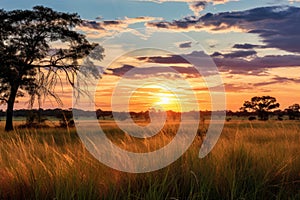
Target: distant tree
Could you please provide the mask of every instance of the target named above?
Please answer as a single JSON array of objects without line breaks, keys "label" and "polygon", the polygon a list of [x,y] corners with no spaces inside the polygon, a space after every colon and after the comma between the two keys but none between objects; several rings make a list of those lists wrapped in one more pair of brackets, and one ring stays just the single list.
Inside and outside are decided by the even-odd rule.
[{"label": "distant tree", "polygon": [[299,119],[300,113],[299,114],[300,106],[299,104],[294,104],[290,106],[286,109],[285,110],[285,111],[289,117],[290,121],[291,120]]},{"label": "distant tree", "polygon": [[104,121],[106,116],[107,117],[112,118],[113,116],[112,115],[112,111],[104,111],[100,109],[97,109],[96,112],[97,119],[100,119],[102,116],[102,118]]},{"label": "distant tree", "polygon": [[71,110],[65,110],[61,111],[56,117],[59,119],[59,123],[60,125],[59,126],[63,128],[68,127],[74,127],[75,125],[74,119],[73,118],[73,114]]},{"label": "distant tree", "polygon": [[256,120],[256,117],[252,116],[251,116],[247,119],[250,121]]},{"label": "distant tree", "polygon": [[[58,103],[63,103],[55,93],[54,89],[57,84],[62,85],[61,79],[65,77],[72,87],[75,87],[75,79],[81,64],[82,59],[89,55],[91,59],[89,63],[91,67],[86,69],[86,73],[92,74],[96,77],[99,77],[99,70],[92,64],[92,60],[99,60],[103,58],[103,49],[98,44],[90,43],[83,34],[76,32],[74,28],[83,22],[77,14],[73,14],[58,12],[46,7],[37,6],[30,10],[18,10],[8,11],[0,10],[0,74],[0,102],[7,104],[5,131],[9,131],[13,130],[13,125],[12,121],[14,105],[16,98],[28,93],[31,98],[30,103],[32,104],[37,97],[40,102],[41,97],[51,96],[55,98]],[[97,49],[97,53],[91,53],[93,49]]]},{"label": "distant tree", "polygon": [[277,116],[277,120],[282,121],[284,116],[285,112],[279,109],[274,111],[273,112],[272,114],[276,116]]},{"label": "distant tree", "polygon": [[281,105],[278,103],[276,103],[276,98],[274,97],[268,96],[264,96],[260,97],[256,96],[251,99],[251,101],[245,101],[241,110],[247,110],[254,111],[257,113],[260,120],[268,120],[269,116],[269,112],[279,107]]}]

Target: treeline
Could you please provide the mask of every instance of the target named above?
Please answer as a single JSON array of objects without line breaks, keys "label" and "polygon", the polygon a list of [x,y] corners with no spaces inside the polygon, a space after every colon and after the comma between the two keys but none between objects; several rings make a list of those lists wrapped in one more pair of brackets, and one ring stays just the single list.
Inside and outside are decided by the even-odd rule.
[{"label": "treeline", "polygon": [[[48,117],[61,118],[61,115],[65,114],[69,115],[68,114],[72,113],[72,109],[61,109],[57,108],[55,109],[26,109],[14,110],[14,117],[28,117],[32,115],[36,115],[42,117]],[[6,115],[6,112],[2,110],[0,110],[0,116],[3,117]],[[85,110],[84,112],[86,112]]]},{"label": "treeline", "polygon": [[[72,109],[63,109],[58,108],[54,109],[22,109],[14,111],[14,117],[21,117],[28,118],[32,117],[39,118],[43,119],[49,117],[60,119],[63,117],[68,118],[73,118],[73,112],[76,112],[78,116],[84,117],[88,117],[95,116],[99,119],[113,119],[114,117],[120,119],[125,119],[129,116],[134,119],[141,119],[145,118],[145,119],[149,118],[149,111],[131,112],[128,113],[124,112],[117,112],[113,113],[112,111],[104,111],[100,109],[93,111],[88,111],[77,109],[76,110]],[[300,120],[300,104],[294,104],[283,110],[277,109],[279,110],[270,111],[267,113],[269,117],[274,117],[279,119],[285,116],[290,120]],[[225,112],[227,117],[237,117],[246,118],[255,116],[259,117],[259,111],[254,111],[250,112],[246,110],[235,111],[227,110],[228,111],[214,111],[214,115],[223,115]],[[171,117],[177,118],[181,116],[181,113],[170,110],[166,111],[167,115]],[[206,118],[211,116],[212,111],[199,111],[200,116]],[[195,115],[196,111],[192,111],[183,113],[186,115],[192,116]],[[0,109],[0,117],[5,118],[6,112]]]},{"label": "treeline", "polygon": [[[85,117],[96,117],[103,120],[113,119],[120,120],[125,120],[129,118],[136,119],[141,119],[146,121],[150,120],[150,113],[155,115],[159,117],[164,112],[153,110],[144,111],[138,112],[118,112],[106,111],[99,109],[95,111],[88,111],[77,109],[62,109],[58,108],[54,109],[44,109],[22,109],[14,111],[14,117],[22,117],[26,118],[26,124],[36,124],[45,122],[49,118],[54,118],[59,119],[61,126],[74,125],[73,114],[76,113],[75,117],[76,116]],[[249,120],[253,120],[257,119],[262,120],[268,120],[271,116],[273,119],[282,120],[286,119],[293,120],[300,120],[300,105],[296,103],[282,110],[279,109],[280,104],[276,102],[276,98],[268,96],[263,96],[261,97],[253,97],[250,101],[246,101],[240,109],[239,111],[214,111],[214,115],[221,116],[225,113],[228,121],[235,117],[248,118]],[[180,120],[182,115],[190,117],[195,117],[199,114],[202,119],[209,119],[212,113],[212,111],[195,111],[185,112],[181,113],[170,110],[165,112],[168,120]],[[0,117],[6,117],[6,112],[0,109]]]},{"label": "treeline", "polygon": [[[60,119],[60,118],[64,117],[68,118],[73,117],[73,113],[76,113],[77,116],[84,117],[88,117],[95,116],[95,114],[98,119],[106,119],[113,118],[124,119],[130,116],[132,118],[148,118],[150,113],[151,112],[161,113],[159,112],[161,111],[150,111],[130,112],[128,113],[124,112],[120,112],[104,111],[100,109],[98,109],[95,111],[87,111],[79,109],[62,109],[58,108],[54,109],[44,109],[40,108],[42,109],[24,109],[14,110],[14,117],[21,117],[28,118],[33,117],[42,119],[46,117],[51,117]],[[167,115],[171,117],[177,117],[181,115],[181,113],[170,110],[166,111]],[[199,111],[200,115],[203,116],[209,116],[211,115],[211,111]],[[190,112],[185,112],[185,114],[190,115],[190,116],[195,115],[196,111],[192,111]],[[5,117],[6,113],[5,111],[1,110],[0,111],[0,117]],[[218,111],[215,113],[224,113],[224,111]]]},{"label": "treeline", "polygon": [[283,110],[279,109],[280,105],[277,101],[275,97],[267,96],[254,96],[256,97],[252,97],[250,101],[245,101],[243,105],[240,109],[241,112],[247,114],[249,111],[257,115],[260,120],[268,120],[270,115],[276,115],[278,120],[283,120],[283,115],[288,115],[289,119],[292,120],[299,119],[299,115],[300,105],[296,103]]},{"label": "treeline", "polygon": [[300,120],[300,114],[299,110],[295,110],[287,108],[288,109],[280,110],[280,109],[270,112],[268,112],[268,118],[260,118],[260,113],[256,111],[248,112],[250,111],[238,111],[234,112],[230,110],[228,111],[226,111],[226,116],[232,119],[232,117],[247,118],[250,120],[257,120],[255,119],[262,120],[267,120],[271,118],[279,120],[285,120],[283,119],[294,120]]}]

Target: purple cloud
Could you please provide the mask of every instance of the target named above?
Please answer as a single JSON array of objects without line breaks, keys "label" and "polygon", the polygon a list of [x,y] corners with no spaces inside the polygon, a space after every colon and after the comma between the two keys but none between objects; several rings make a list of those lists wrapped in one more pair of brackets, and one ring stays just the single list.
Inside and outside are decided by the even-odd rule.
[{"label": "purple cloud", "polygon": [[191,48],[192,44],[192,42],[187,42],[179,44],[179,48]]},{"label": "purple cloud", "polygon": [[175,20],[170,22],[166,21],[154,22],[148,22],[146,26],[181,31],[204,31],[215,32],[234,31],[245,32],[259,35],[265,44],[265,47],[272,48],[276,48],[287,51],[300,53],[300,8],[287,6],[275,6],[273,7],[265,7],[242,11],[226,12],[214,14],[209,13],[203,16],[199,17],[192,16],[184,18],[180,20]]}]

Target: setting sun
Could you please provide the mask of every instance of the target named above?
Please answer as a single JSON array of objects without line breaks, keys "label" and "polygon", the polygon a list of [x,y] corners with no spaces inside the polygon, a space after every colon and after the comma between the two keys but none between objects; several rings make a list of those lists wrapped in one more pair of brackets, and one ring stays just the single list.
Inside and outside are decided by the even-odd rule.
[{"label": "setting sun", "polygon": [[170,98],[166,97],[161,97],[159,103],[160,104],[170,104]]}]

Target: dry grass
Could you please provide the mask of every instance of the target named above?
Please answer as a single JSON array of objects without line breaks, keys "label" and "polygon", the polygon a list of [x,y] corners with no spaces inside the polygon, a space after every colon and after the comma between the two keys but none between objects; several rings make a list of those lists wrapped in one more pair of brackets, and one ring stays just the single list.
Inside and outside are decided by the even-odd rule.
[{"label": "dry grass", "polygon": [[[201,140],[197,139],[185,154],[170,166],[155,172],[142,174],[132,174],[116,171],[105,166],[92,157],[84,147],[74,129],[68,132],[64,129],[30,130],[20,130],[10,133],[0,132],[0,199],[149,199],[296,199],[300,199],[300,122],[251,122],[234,121],[226,124],[220,139],[211,153],[203,159],[199,159],[198,156]],[[149,141],[135,141],[121,133],[114,125],[107,125],[105,128],[109,137],[117,144],[126,149],[138,151],[145,148],[149,150],[158,147],[172,139],[174,134],[174,129],[169,127],[165,133]],[[156,145],[152,145],[153,141]]]}]

